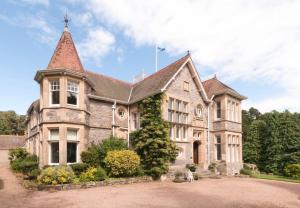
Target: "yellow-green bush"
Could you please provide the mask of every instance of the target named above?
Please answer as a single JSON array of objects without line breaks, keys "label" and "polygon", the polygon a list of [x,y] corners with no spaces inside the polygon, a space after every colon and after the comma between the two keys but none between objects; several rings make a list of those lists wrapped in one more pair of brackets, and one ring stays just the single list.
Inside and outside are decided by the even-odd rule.
[{"label": "yellow-green bush", "polygon": [[286,176],[298,179],[300,179],[300,163],[298,164],[289,164],[284,168],[284,172]]},{"label": "yellow-green bush", "polygon": [[140,159],[138,155],[133,151],[129,150],[115,150],[117,151],[112,151],[108,152],[106,157],[105,160],[106,167],[109,173],[109,175],[117,177],[125,177],[134,175],[137,171],[140,164]]},{"label": "yellow-green bush", "polygon": [[102,181],[106,179],[107,177],[105,170],[100,167],[96,168],[95,167],[91,167],[86,170],[86,171],[81,173],[79,178],[80,182],[98,181]]},{"label": "yellow-green bush", "polygon": [[42,170],[41,174],[38,177],[38,182],[41,184],[45,184],[52,185],[70,183],[74,181],[75,175],[72,169],[68,166],[55,166],[51,167],[48,167]]}]

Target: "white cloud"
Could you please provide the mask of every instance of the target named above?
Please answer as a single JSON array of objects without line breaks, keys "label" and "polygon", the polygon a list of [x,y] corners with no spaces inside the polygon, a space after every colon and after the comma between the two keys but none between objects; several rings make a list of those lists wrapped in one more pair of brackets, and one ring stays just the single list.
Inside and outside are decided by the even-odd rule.
[{"label": "white cloud", "polygon": [[98,65],[102,64],[101,63],[101,59],[110,51],[113,50],[114,45],[115,43],[115,39],[113,35],[109,32],[104,29],[104,28],[99,27],[97,28],[92,28],[88,30],[88,32],[87,36],[83,41],[78,44],[78,50],[81,58],[85,60],[91,61]]},{"label": "white cloud", "polygon": [[[181,0],[177,1],[169,0],[155,0],[149,1],[133,0],[129,1],[119,0],[88,0],[84,4],[99,20],[103,20],[110,25],[119,27],[138,44],[154,45],[156,43],[165,47],[175,55],[190,50],[196,64],[207,67],[227,81],[242,80],[255,83],[262,82],[275,85],[283,89],[284,93],[275,97],[267,97],[259,102],[254,102],[251,97],[247,103],[260,107],[264,110],[280,109],[300,110],[300,84],[299,80],[300,74],[300,63],[299,59],[300,51],[300,1],[286,0],[254,0],[250,1],[238,0],[228,0],[224,1],[214,0]],[[202,68],[198,70],[203,74]]]},{"label": "white cloud", "polygon": [[46,6],[49,6],[49,0],[20,0],[25,3],[35,5],[33,4],[38,4]]}]

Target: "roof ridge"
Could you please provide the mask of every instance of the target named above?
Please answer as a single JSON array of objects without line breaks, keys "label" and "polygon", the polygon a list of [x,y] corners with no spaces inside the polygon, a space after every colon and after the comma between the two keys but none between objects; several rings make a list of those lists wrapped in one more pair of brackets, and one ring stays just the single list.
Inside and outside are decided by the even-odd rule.
[{"label": "roof ridge", "polygon": [[184,56],[172,63],[167,65],[156,72],[153,73],[146,77],[142,80],[138,82],[133,84],[134,86],[149,78],[154,76],[165,70],[171,66],[176,64],[184,59],[191,56],[189,55],[191,54],[188,54]]},{"label": "roof ridge", "polygon": [[85,70],[86,73],[90,73],[95,75],[97,76],[101,76],[112,80],[115,81],[125,84],[130,86],[130,87],[134,85],[132,83],[117,79],[113,77],[99,73],[93,71],[87,70]]}]

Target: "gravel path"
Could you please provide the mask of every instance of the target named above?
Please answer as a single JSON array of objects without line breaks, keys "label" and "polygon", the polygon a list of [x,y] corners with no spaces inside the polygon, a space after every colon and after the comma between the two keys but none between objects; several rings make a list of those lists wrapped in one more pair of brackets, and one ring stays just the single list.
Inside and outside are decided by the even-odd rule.
[{"label": "gravel path", "polygon": [[182,207],[186,208],[193,207],[202,208],[209,207],[214,208],[218,207],[251,208],[261,207],[266,208],[291,207],[300,208],[300,185],[291,183],[242,178],[205,179],[192,183],[184,183],[178,184],[170,182],[159,182],[135,184],[106,187],[101,187],[86,189],[65,191],[53,192],[34,192],[26,190],[20,185],[15,177],[10,171],[7,166],[0,166],[0,177],[4,183],[4,189],[0,189],[0,208],[7,208],[20,207],[25,208],[46,208],[50,207],[61,208],[80,208],[131,207],[150,207],[148,208],[161,207],[173,208]]}]

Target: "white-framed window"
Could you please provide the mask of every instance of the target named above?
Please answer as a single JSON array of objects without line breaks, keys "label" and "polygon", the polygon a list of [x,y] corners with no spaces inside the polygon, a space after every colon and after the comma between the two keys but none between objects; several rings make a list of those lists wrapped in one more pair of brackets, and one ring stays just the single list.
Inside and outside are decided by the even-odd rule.
[{"label": "white-framed window", "polygon": [[77,163],[78,161],[78,130],[76,129],[67,129],[67,163],[71,164],[72,163]]},{"label": "white-framed window", "polygon": [[137,112],[133,112],[132,114],[133,124],[133,129],[136,130],[140,128],[139,120],[139,116]]},{"label": "white-framed window", "polygon": [[174,103],[174,99],[172,98],[170,98],[168,102],[168,109],[171,110],[173,109]]},{"label": "white-framed window", "polygon": [[180,131],[181,129],[179,125],[177,125],[176,128],[176,139],[179,140],[180,140]]},{"label": "white-framed window", "polygon": [[51,165],[55,165],[59,164],[59,130],[58,128],[56,129],[49,129],[49,140],[48,138],[49,144],[49,164]]},{"label": "white-framed window", "polygon": [[216,118],[219,119],[221,118],[221,102],[216,102]]},{"label": "white-framed window", "polygon": [[49,96],[50,106],[56,106],[60,104],[60,84],[59,79],[55,80],[51,80],[50,83],[50,89]]},{"label": "white-framed window", "polygon": [[185,81],[183,83],[183,87],[184,91],[189,91],[189,82]]},{"label": "white-framed window", "polygon": [[188,113],[188,103],[187,102],[183,102],[183,112]]},{"label": "white-framed window", "polygon": [[222,136],[218,135],[216,136],[215,137],[215,154],[216,160],[220,160],[222,159],[221,154],[221,137]]},{"label": "white-framed window", "polygon": [[182,138],[183,140],[187,140],[188,135],[187,137],[188,133],[188,128],[185,126],[183,126],[182,129],[182,133],[183,137]]},{"label": "white-framed window", "polygon": [[231,102],[232,101],[228,100],[227,105],[227,116],[228,118],[226,119],[231,120]]},{"label": "white-framed window", "polygon": [[173,112],[172,111],[168,111],[168,121],[171,122],[173,121]]},{"label": "white-framed window", "polygon": [[230,162],[231,162],[231,135],[228,135],[228,139],[227,154],[227,161]]},{"label": "white-framed window", "polygon": [[67,86],[67,104],[69,105],[78,106],[78,101],[79,87],[78,83],[73,81],[68,81]]},{"label": "white-framed window", "polygon": [[239,105],[240,104],[236,103],[236,108],[235,106],[236,112],[235,111],[236,118],[236,122],[239,122]]},{"label": "white-framed window", "polygon": [[169,131],[170,129],[169,135],[172,140],[174,137],[174,125],[171,125]]}]

